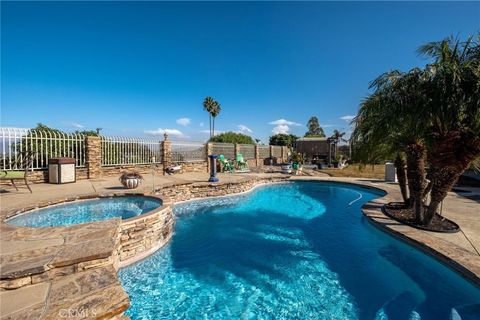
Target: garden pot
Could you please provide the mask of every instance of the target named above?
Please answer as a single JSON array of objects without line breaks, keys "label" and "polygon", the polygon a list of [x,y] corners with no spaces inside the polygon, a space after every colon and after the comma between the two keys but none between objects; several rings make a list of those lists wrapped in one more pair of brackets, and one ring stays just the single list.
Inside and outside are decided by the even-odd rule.
[{"label": "garden pot", "polygon": [[282,172],[283,173],[290,174],[292,171],[292,166],[289,164],[285,165],[283,165],[281,166]]},{"label": "garden pot", "polygon": [[125,178],[121,180],[121,182],[125,188],[130,189],[134,189],[138,187],[140,182],[140,179],[138,178]]}]

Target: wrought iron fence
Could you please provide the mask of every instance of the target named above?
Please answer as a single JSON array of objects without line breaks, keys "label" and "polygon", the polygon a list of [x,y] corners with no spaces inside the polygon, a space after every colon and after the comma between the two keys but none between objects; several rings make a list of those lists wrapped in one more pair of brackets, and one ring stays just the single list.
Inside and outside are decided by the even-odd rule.
[{"label": "wrought iron fence", "polygon": [[213,154],[222,155],[222,154],[228,159],[235,159],[235,145],[230,143],[212,143],[212,150]]},{"label": "wrought iron fence", "polygon": [[261,159],[265,159],[270,157],[270,146],[268,145],[260,145],[259,147],[258,145],[259,151],[258,157]]},{"label": "wrought iron fence", "polygon": [[189,141],[171,141],[171,155],[173,163],[184,162],[199,162],[206,161],[206,148],[205,144],[201,142]]},{"label": "wrought iron fence", "polygon": [[242,157],[246,160],[255,159],[255,145],[249,144],[239,144],[239,152],[244,156]]},{"label": "wrought iron fence", "polygon": [[162,163],[162,157],[163,153],[160,141],[151,138],[137,137],[104,136],[103,136],[101,136],[102,158],[102,166],[130,165],[133,164],[141,164]]},{"label": "wrought iron fence", "polygon": [[34,155],[32,169],[44,169],[48,167],[48,159],[56,157],[71,157],[76,159],[76,166],[81,167],[85,166],[85,137],[83,134],[69,133],[64,133],[57,130],[39,130],[16,128],[5,128],[0,128],[1,153],[1,157],[0,161],[2,170],[19,170],[18,164],[23,152],[32,152]]}]

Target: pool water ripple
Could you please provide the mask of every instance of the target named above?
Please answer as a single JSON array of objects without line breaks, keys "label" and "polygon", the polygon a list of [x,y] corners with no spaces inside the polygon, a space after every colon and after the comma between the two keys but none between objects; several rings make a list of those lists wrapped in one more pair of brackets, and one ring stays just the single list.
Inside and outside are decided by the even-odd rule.
[{"label": "pool water ripple", "polygon": [[[371,190],[339,184],[306,182],[294,182],[263,187],[242,196],[197,201],[177,205],[174,210],[177,216],[176,231],[171,243],[148,258],[120,270],[120,278],[131,299],[131,307],[126,313],[133,319],[410,319],[448,319],[457,311],[466,319],[478,319],[480,302],[480,290],[430,257],[374,228],[361,215],[360,208],[362,204],[381,195]],[[348,204],[358,197],[359,192],[362,196],[361,200]]]}]

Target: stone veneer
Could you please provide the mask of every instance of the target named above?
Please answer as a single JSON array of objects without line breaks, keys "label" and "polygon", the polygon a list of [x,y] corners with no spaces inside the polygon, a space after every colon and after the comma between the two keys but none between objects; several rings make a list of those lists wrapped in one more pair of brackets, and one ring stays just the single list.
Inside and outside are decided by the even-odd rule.
[{"label": "stone veneer", "polygon": [[116,254],[118,259],[119,267],[123,267],[144,257],[160,248],[169,241],[173,234],[173,227],[175,222],[171,206],[163,206],[148,213],[122,221],[119,228]]}]

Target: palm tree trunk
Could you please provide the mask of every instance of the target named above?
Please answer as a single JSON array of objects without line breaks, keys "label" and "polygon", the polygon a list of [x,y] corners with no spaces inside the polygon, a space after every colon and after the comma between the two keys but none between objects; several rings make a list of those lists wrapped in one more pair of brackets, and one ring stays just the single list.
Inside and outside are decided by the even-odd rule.
[{"label": "palm tree trunk", "polygon": [[212,137],[212,118],[210,113],[209,118],[209,133],[211,139]]},{"label": "palm tree trunk", "polygon": [[215,117],[212,117],[212,133],[214,137],[215,135]]},{"label": "palm tree trunk", "polygon": [[426,149],[423,143],[418,140],[406,146],[407,164],[407,174],[409,185],[410,200],[409,205],[413,208],[415,217],[418,223],[422,223],[424,220],[423,195],[423,190],[425,186],[425,165]]},{"label": "palm tree trunk", "polygon": [[404,203],[406,204],[407,206],[409,201],[408,196],[407,183],[405,169],[405,162],[404,160],[398,152],[395,160],[394,163],[396,170],[399,185]]},{"label": "palm tree trunk", "polygon": [[470,133],[462,133],[456,131],[437,136],[435,140],[434,146],[430,152],[429,160],[432,174],[432,181],[431,200],[425,215],[424,225],[430,224],[439,206],[458,179],[480,154],[480,138]]}]

